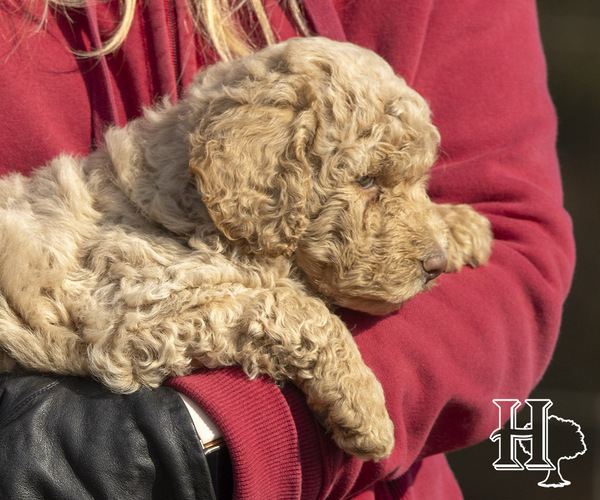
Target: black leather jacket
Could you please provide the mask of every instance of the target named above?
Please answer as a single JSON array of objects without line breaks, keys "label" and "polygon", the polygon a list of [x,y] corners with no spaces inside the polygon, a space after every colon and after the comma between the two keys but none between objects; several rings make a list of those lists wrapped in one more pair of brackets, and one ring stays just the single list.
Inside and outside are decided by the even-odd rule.
[{"label": "black leather jacket", "polygon": [[171,389],[142,390],[129,395],[113,394],[94,381],[73,377],[43,376],[26,373],[0,374],[0,500],[55,499],[59,500],[110,499],[214,499],[207,463],[189,414],[179,396]]}]

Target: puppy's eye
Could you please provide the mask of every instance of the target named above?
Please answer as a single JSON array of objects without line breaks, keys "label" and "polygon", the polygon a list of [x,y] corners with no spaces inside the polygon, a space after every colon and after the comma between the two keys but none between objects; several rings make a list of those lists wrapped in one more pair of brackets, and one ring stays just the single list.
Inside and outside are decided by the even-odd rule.
[{"label": "puppy's eye", "polygon": [[373,186],[375,181],[375,177],[371,176],[365,176],[361,177],[356,181],[359,186],[364,189],[367,189]]}]

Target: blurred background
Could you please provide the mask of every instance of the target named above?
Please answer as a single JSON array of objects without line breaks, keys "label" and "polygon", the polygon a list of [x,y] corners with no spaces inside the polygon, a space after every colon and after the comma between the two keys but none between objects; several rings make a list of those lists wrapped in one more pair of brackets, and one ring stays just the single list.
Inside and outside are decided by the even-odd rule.
[{"label": "blurred background", "polygon": [[572,483],[564,488],[543,488],[536,485],[545,478],[546,472],[524,471],[495,471],[491,465],[498,457],[498,445],[489,440],[477,446],[451,454],[449,459],[467,500],[475,499],[548,500],[560,499],[577,500],[600,500],[600,182],[600,0],[538,0],[541,32],[548,64],[550,90],[559,116],[559,133],[558,146],[565,192],[565,204],[573,219],[577,248],[577,263],[574,281],[565,309],[561,334],[554,358],[546,375],[531,397],[551,399],[554,403],[548,413],[572,420],[580,424],[588,449],[586,453],[572,460],[561,460],[560,467],[563,477]]}]

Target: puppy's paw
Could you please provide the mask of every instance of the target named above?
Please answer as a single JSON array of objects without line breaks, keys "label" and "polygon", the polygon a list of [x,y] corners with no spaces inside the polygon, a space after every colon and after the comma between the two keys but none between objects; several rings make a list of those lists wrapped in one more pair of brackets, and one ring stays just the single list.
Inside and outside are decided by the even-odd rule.
[{"label": "puppy's paw", "polygon": [[438,213],[445,222],[448,228],[448,264],[445,272],[456,272],[464,265],[476,267],[486,264],[490,256],[493,239],[490,223],[487,218],[478,213],[468,205],[461,205],[440,204],[435,207]]},{"label": "puppy's paw", "polygon": [[391,454],[394,444],[394,427],[392,422],[386,412],[385,416],[377,418],[373,417],[370,421],[367,429],[355,429],[336,426],[332,426],[333,439],[339,447],[348,453],[357,457],[363,460],[372,460],[377,461],[387,457]]},{"label": "puppy's paw", "polygon": [[[363,366],[361,370],[356,370],[351,377],[344,377],[341,383],[325,385],[313,377],[304,383],[304,389],[309,389],[308,403],[319,422],[331,435],[336,444],[344,451],[363,460],[379,460],[387,457],[391,454],[394,444],[394,427],[387,410],[382,386],[370,370]],[[321,390],[325,387],[326,391]]]}]

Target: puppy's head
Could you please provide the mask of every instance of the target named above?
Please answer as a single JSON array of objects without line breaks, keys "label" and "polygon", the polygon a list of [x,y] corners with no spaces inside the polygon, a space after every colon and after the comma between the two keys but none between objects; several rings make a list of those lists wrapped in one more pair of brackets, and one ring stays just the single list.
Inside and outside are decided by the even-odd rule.
[{"label": "puppy's head", "polygon": [[446,228],[436,214],[426,193],[427,171],[435,160],[439,136],[430,121],[430,112],[424,100],[395,75],[388,64],[372,52],[352,45],[319,38],[291,40],[264,50],[251,57],[216,66],[199,76],[189,98],[199,104],[194,120],[197,125],[191,139],[191,171],[214,223],[228,238],[248,252],[268,257],[292,256],[312,287],[338,304],[376,314],[391,312],[417,293],[429,287],[433,277],[443,271],[446,245]]}]

